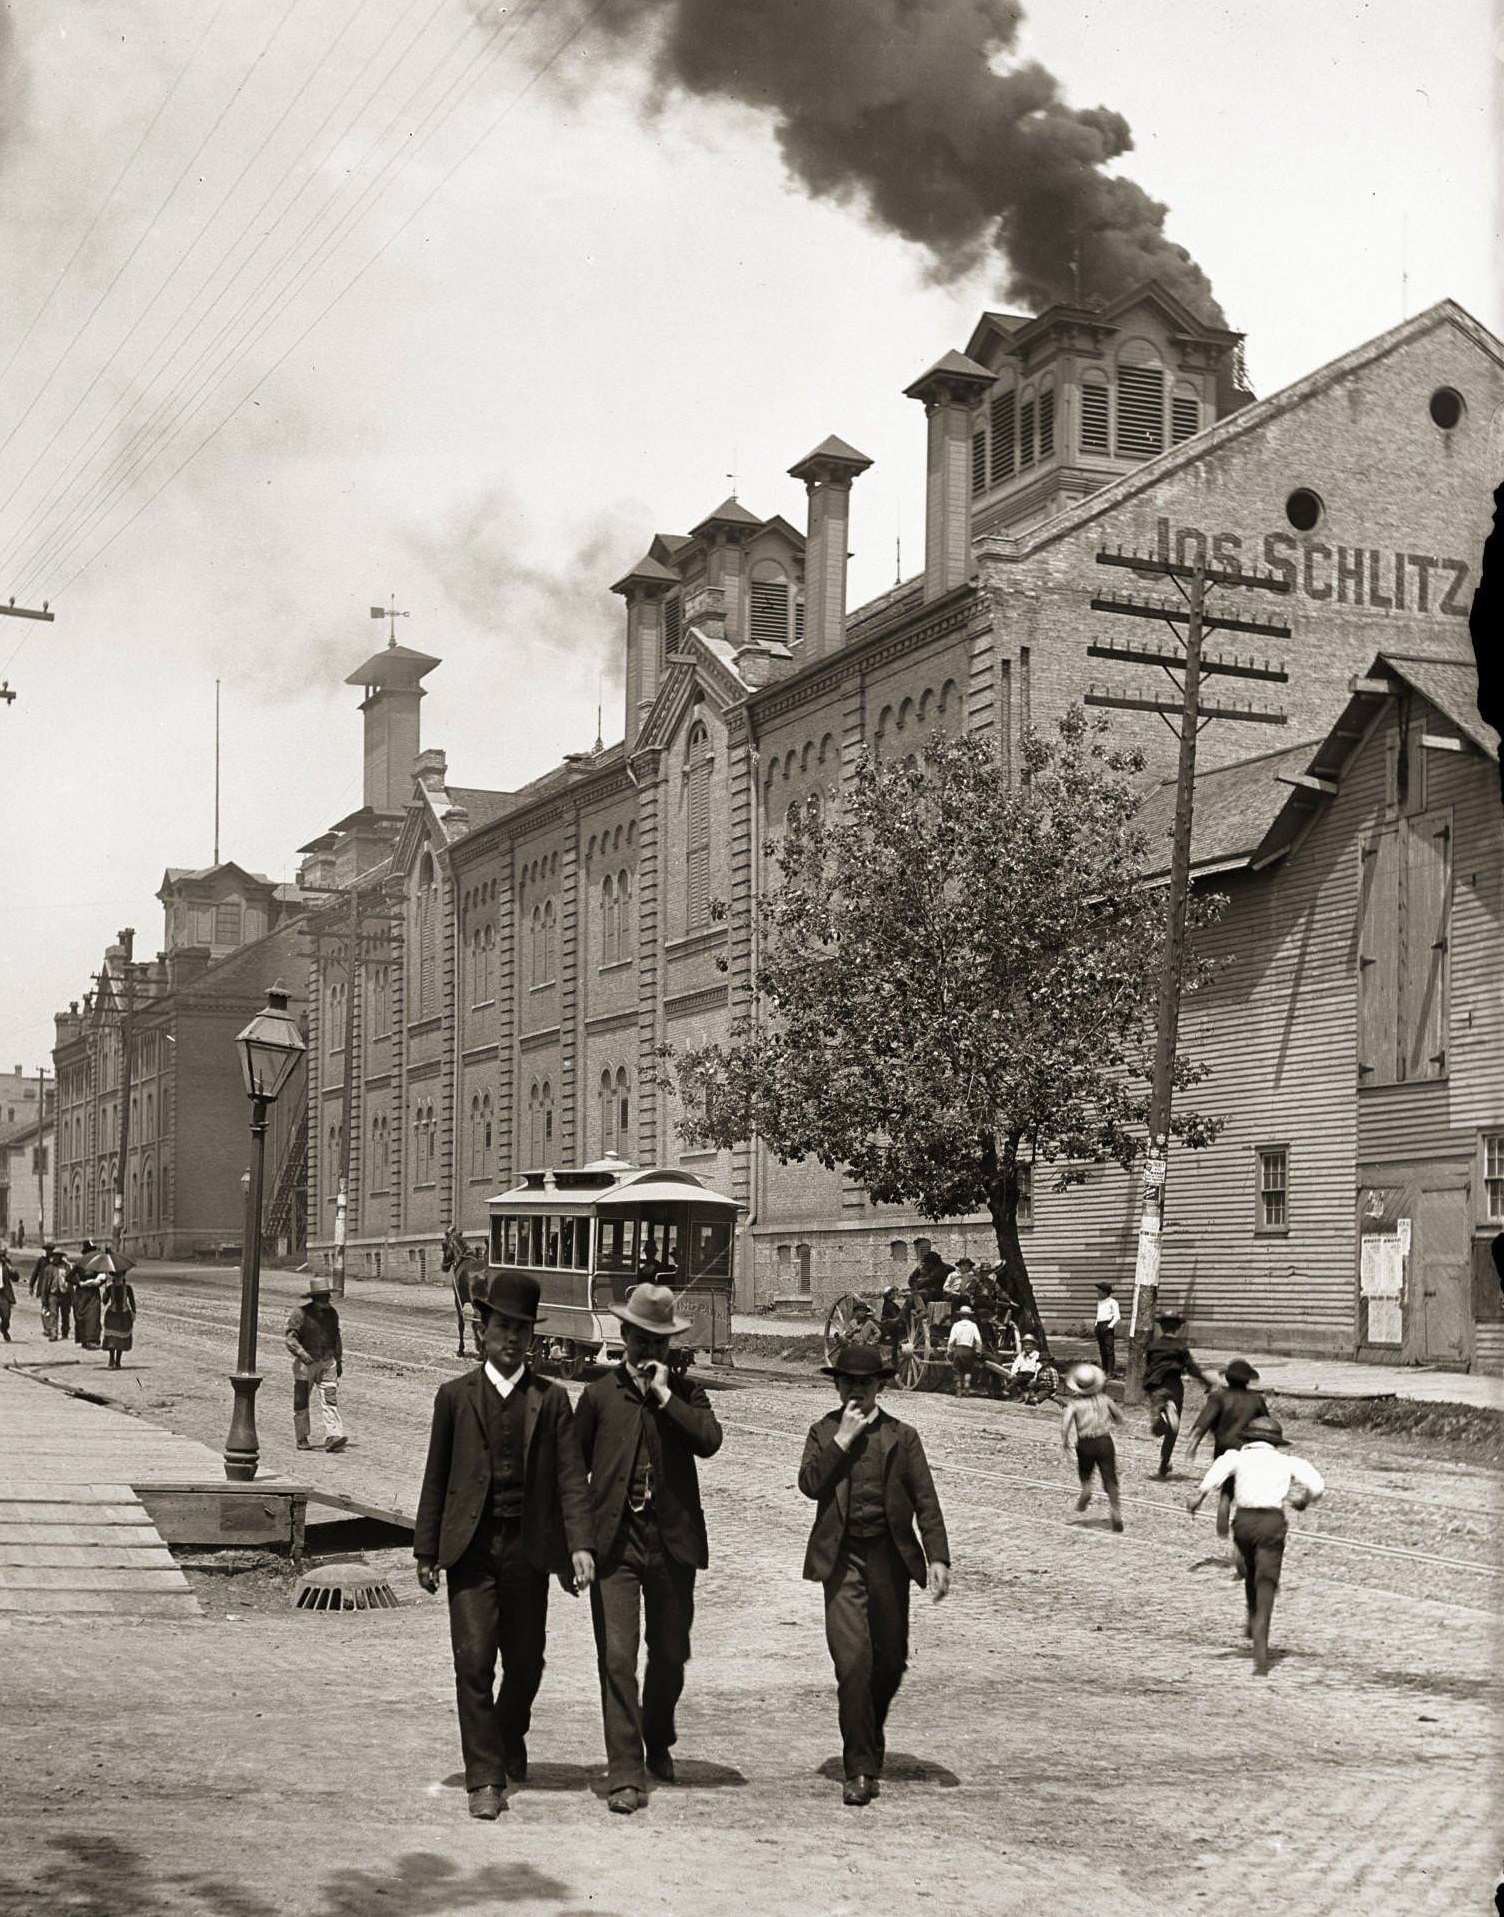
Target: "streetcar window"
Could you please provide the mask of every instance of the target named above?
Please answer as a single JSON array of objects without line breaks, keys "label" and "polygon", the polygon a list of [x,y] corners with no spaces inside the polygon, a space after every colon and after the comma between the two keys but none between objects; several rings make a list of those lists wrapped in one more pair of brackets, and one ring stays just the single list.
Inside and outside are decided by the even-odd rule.
[{"label": "streetcar window", "polygon": [[695,1277],[727,1277],[730,1273],[732,1231],[730,1224],[722,1222],[696,1222],[692,1227],[692,1272]]},{"label": "streetcar window", "polygon": [[637,1220],[611,1218],[600,1221],[597,1244],[597,1270],[601,1272],[634,1273],[637,1267],[636,1250]]},{"label": "streetcar window", "polygon": [[561,1219],[560,1264],[564,1269],[588,1270],[588,1219],[566,1216]]},{"label": "streetcar window", "polygon": [[686,1282],[683,1253],[682,1228],[679,1222],[644,1220],[636,1268],[640,1279],[652,1278],[671,1284]]},{"label": "streetcar window", "polygon": [[545,1221],[544,1263],[547,1268],[556,1269],[560,1262],[560,1219],[556,1216],[548,1216]]},{"label": "streetcar window", "polygon": [[524,1262],[535,1268],[543,1266],[543,1246],[544,1220],[541,1215],[536,1215],[524,1221],[527,1233],[527,1249]]},{"label": "streetcar window", "polygon": [[515,1266],[518,1262],[518,1221],[515,1216],[508,1216],[503,1220],[504,1232],[503,1261],[510,1266]]},{"label": "streetcar window", "polygon": [[499,1264],[503,1261],[503,1220],[494,1216],[490,1221],[490,1253],[489,1262],[494,1265]]}]

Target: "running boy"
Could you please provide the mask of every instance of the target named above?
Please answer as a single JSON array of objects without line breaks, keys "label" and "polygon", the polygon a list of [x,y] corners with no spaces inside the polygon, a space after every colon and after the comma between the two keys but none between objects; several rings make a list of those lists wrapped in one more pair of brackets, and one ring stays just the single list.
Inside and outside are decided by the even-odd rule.
[{"label": "running boy", "polygon": [[1098,1473],[1109,1504],[1112,1531],[1123,1532],[1112,1426],[1123,1421],[1121,1409],[1107,1394],[1107,1374],[1099,1367],[1083,1362],[1073,1367],[1067,1378],[1067,1398],[1062,1417],[1062,1445],[1068,1460],[1074,1456],[1081,1487],[1076,1509],[1084,1513],[1090,1502],[1092,1472]]}]

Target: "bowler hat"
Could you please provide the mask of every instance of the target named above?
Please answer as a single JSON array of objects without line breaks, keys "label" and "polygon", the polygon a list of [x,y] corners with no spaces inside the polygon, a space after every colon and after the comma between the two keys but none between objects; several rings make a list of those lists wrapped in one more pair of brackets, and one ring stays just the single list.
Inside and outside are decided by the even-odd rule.
[{"label": "bowler hat", "polygon": [[471,1280],[471,1301],[483,1311],[489,1311],[500,1317],[530,1324],[537,1319],[541,1289],[537,1280],[523,1272],[501,1269],[482,1272]]},{"label": "bowler hat", "polygon": [[823,1374],[832,1377],[869,1378],[888,1379],[896,1375],[892,1368],[885,1364],[879,1348],[874,1345],[852,1345],[841,1348],[829,1363],[820,1368]]},{"label": "bowler hat", "polygon": [[1183,1314],[1171,1311],[1158,1314],[1156,1321],[1160,1326],[1167,1330],[1176,1330],[1184,1324]]},{"label": "bowler hat", "polygon": [[1229,1385],[1235,1387],[1244,1387],[1258,1379],[1260,1373],[1245,1360],[1235,1358],[1225,1367],[1224,1376]]},{"label": "bowler hat", "polygon": [[1272,1417],[1260,1417],[1253,1418],[1244,1428],[1243,1443],[1262,1442],[1277,1446],[1287,1445],[1288,1441],[1284,1436],[1281,1425]]},{"label": "bowler hat", "polygon": [[1072,1394],[1083,1397],[1098,1395],[1107,1385],[1107,1374],[1098,1366],[1088,1363],[1080,1363],[1073,1366],[1067,1377],[1067,1388]]},{"label": "bowler hat", "polygon": [[691,1328],[691,1321],[679,1318],[674,1311],[675,1295],[670,1287],[645,1281],[629,1289],[625,1304],[612,1307],[614,1315],[624,1324],[629,1324],[656,1336],[674,1336]]},{"label": "bowler hat", "polygon": [[1098,1281],[1095,1288],[1100,1292],[1107,1294],[1113,1293],[1114,1286],[1111,1282]]}]

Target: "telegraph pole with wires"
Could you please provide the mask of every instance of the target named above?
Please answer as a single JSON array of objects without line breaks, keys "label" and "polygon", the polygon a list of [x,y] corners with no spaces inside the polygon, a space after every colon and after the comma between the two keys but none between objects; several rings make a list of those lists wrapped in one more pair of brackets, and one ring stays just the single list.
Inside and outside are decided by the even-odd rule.
[{"label": "telegraph pole with wires", "polygon": [[[54,623],[55,616],[49,608],[49,603],[45,600],[40,609],[17,606],[13,596],[7,603],[0,604],[0,615]],[[17,693],[9,686],[8,677],[0,681],[0,702],[10,705],[16,701]]]},{"label": "telegraph pole with wires", "polygon": [[1184,966],[1197,740],[1202,729],[1215,719],[1283,726],[1285,713],[1235,701],[1203,698],[1202,679],[1213,675],[1284,684],[1289,677],[1282,665],[1204,651],[1205,635],[1216,631],[1288,639],[1289,626],[1207,610],[1207,593],[1218,588],[1285,593],[1290,583],[1275,576],[1120,552],[1099,552],[1096,563],[1172,582],[1182,602],[1141,601],[1127,595],[1093,597],[1092,611],[1164,622],[1172,643],[1113,641],[1090,644],[1088,655],[1125,664],[1160,666],[1169,680],[1175,696],[1122,692],[1094,685],[1085,693],[1086,704],[1158,713],[1178,739],[1178,762],[1164,948],[1162,954],[1140,1225],[1129,1330],[1126,1400],[1131,1406],[1143,1403],[1144,1358],[1157,1300],[1182,977]]}]

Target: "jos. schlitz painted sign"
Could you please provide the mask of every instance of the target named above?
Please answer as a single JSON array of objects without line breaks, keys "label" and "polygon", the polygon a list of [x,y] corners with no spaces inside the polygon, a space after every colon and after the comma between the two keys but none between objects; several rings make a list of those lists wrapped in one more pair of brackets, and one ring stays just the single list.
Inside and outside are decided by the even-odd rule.
[{"label": "jos. schlitz painted sign", "polygon": [[1387,548],[1336,544],[1285,530],[1246,537],[1232,532],[1209,532],[1193,526],[1172,527],[1168,517],[1156,519],[1156,556],[1179,563],[1258,569],[1283,579],[1293,591],[1311,600],[1387,612],[1439,613],[1467,617],[1469,568],[1462,560]]}]

